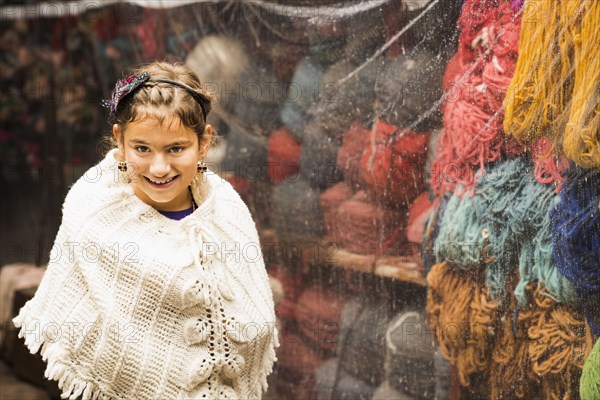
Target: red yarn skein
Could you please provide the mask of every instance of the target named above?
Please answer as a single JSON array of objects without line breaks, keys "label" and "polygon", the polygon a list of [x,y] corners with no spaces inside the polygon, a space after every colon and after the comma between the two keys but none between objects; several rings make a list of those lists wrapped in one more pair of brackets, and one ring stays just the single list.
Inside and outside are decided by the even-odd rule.
[{"label": "red yarn skein", "polygon": [[339,234],[339,242],[342,248],[357,254],[380,254],[393,253],[404,239],[404,228],[406,217],[403,213],[369,202],[367,194],[363,191],[359,191],[350,199],[342,203],[338,208],[336,224]]},{"label": "red yarn skein", "polygon": [[[503,134],[503,120],[502,103],[515,70],[521,21],[512,8],[511,3],[506,1],[476,0],[466,0],[459,21],[461,30],[459,50],[448,65],[445,75],[445,91],[450,92],[443,107],[443,117],[444,127],[441,134],[439,150],[432,165],[431,186],[436,196],[441,196],[446,192],[460,194],[473,190],[477,178],[475,172],[486,164],[507,157],[515,157],[525,151],[514,139]],[[456,71],[461,65],[464,71]]]},{"label": "red yarn skein", "polygon": [[324,191],[320,196],[320,202],[326,229],[326,239],[335,242],[339,241],[340,234],[339,225],[337,222],[337,209],[342,203],[353,196],[352,189],[346,184],[341,182]]},{"label": "red yarn skein", "polygon": [[361,157],[361,176],[366,184],[365,190],[371,197],[392,207],[407,207],[417,195],[421,192],[423,187],[425,155],[430,134],[423,134],[402,130],[379,119],[375,125],[372,135],[371,143],[366,148]]},{"label": "red yarn skein", "polygon": [[337,159],[337,163],[345,179],[349,185],[356,189],[360,187],[364,184],[360,172],[360,162],[362,153],[369,142],[370,131],[364,127],[359,121],[354,121],[347,132],[344,133],[342,143],[338,151]]},{"label": "red yarn skein", "polygon": [[299,162],[300,158],[301,146],[299,142],[295,140],[289,131],[285,127],[273,132],[268,139],[268,156],[267,160],[268,166],[268,174],[271,182],[278,183],[284,180],[289,176],[296,176],[300,170]]}]

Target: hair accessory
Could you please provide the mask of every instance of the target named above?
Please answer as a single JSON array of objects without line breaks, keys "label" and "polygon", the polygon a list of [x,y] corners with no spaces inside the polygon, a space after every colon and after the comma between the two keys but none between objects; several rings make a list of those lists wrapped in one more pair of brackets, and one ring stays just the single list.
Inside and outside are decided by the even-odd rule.
[{"label": "hair accessory", "polygon": [[145,72],[139,75],[134,74],[118,81],[115,86],[113,93],[110,99],[102,101],[103,106],[109,108],[111,115],[115,115],[119,104],[123,99],[147,82],[150,81],[170,84],[181,88],[187,91],[201,107],[203,115],[204,121],[206,121],[207,117],[206,103],[210,102],[210,99],[205,95],[182,83],[168,79],[160,78],[151,78],[149,73]]},{"label": "hair accessory", "polygon": [[125,172],[126,170],[127,172],[127,165],[125,161],[119,161],[117,166],[119,171]]},{"label": "hair accessory", "polygon": [[134,74],[120,80],[115,84],[115,88],[110,99],[102,101],[103,106],[109,108],[111,115],[117,114],[116,113],[117,108],[120,101],[150,79],[149,73],[143,73],[139,75]]},{"label": "hair accessory", "polygon": [[206,163],[202,161],[198,161],[197,166],[197,171],[201,173],[202,173],[206,172],[208,168],[207,167]]}]

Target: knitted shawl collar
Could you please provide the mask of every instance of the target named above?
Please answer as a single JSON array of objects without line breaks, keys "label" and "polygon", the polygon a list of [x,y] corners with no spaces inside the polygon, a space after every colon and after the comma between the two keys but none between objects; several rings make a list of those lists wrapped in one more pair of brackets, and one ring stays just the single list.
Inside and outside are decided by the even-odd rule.
[{"label": "knitted shawl collar", "polygon": [[230,185],[213,173],[197,174],[192,183],[192,193],[198,207],[192,214],[179,221],[169,219],[136,197],[123,172],[118,171],[113,149],[100,163],[86,172],[69,191],[63,206],[63,218],[50,257],[50,263],[35,296],[23,308],[14,320],[31,353],[40,352],[47,364],[46,377],[58,381],[64,397],[90,399],[118,399],[260,398],[275,359],[275,348],[278,344],[272,296],[255,226],[247,207]]}]

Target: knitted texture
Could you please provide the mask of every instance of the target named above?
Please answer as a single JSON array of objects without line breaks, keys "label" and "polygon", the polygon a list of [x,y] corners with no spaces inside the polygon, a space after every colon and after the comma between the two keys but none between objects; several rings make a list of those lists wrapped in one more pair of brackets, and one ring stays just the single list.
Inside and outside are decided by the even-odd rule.
[{"label": "knitted texture", "polygon": [[266,378],[272,369],[277,341],[273,300],[255,226],[247,208],[229,184],[210,172],[197,175],[192,183],[192,192],[198,207],[194,213],[179,221],[168,219],[138,198],[122,172],[117,172],[114,149],[97,165],[88,171],[70,190],[63,205],[63,220],[56,238],[47,271],[33,299],[24,306],[14,321],[31,353],[40,352],[47,364],[46,377],[57,381],[65,397],[88,399],[142,399],[260,398],[267,385]]}]

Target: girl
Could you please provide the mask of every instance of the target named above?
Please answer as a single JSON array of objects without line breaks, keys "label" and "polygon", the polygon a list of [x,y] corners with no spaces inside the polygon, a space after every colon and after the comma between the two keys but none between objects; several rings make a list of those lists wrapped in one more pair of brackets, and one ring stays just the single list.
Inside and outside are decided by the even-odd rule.
[{"label": "girl", "polygon": [[39,351],[47,363],[46,378],[57,380],[64,397],[88,399],[260,399],[275,358],[276,337],[274,306],[255,226],[248,209],[230,185],[206,169],[202,161],[210,146],[212,130],[206,119],[211,109],[211,98],[194,72],[183,64],[156,62],[135,71],[116,85],[112,98],[106,102],[114,119],[113,134],[116,147],[74,184],[64,201],[62,222],[51,253],[48,268],[34,298],[25,305],[14,321],[31,353]]}]

